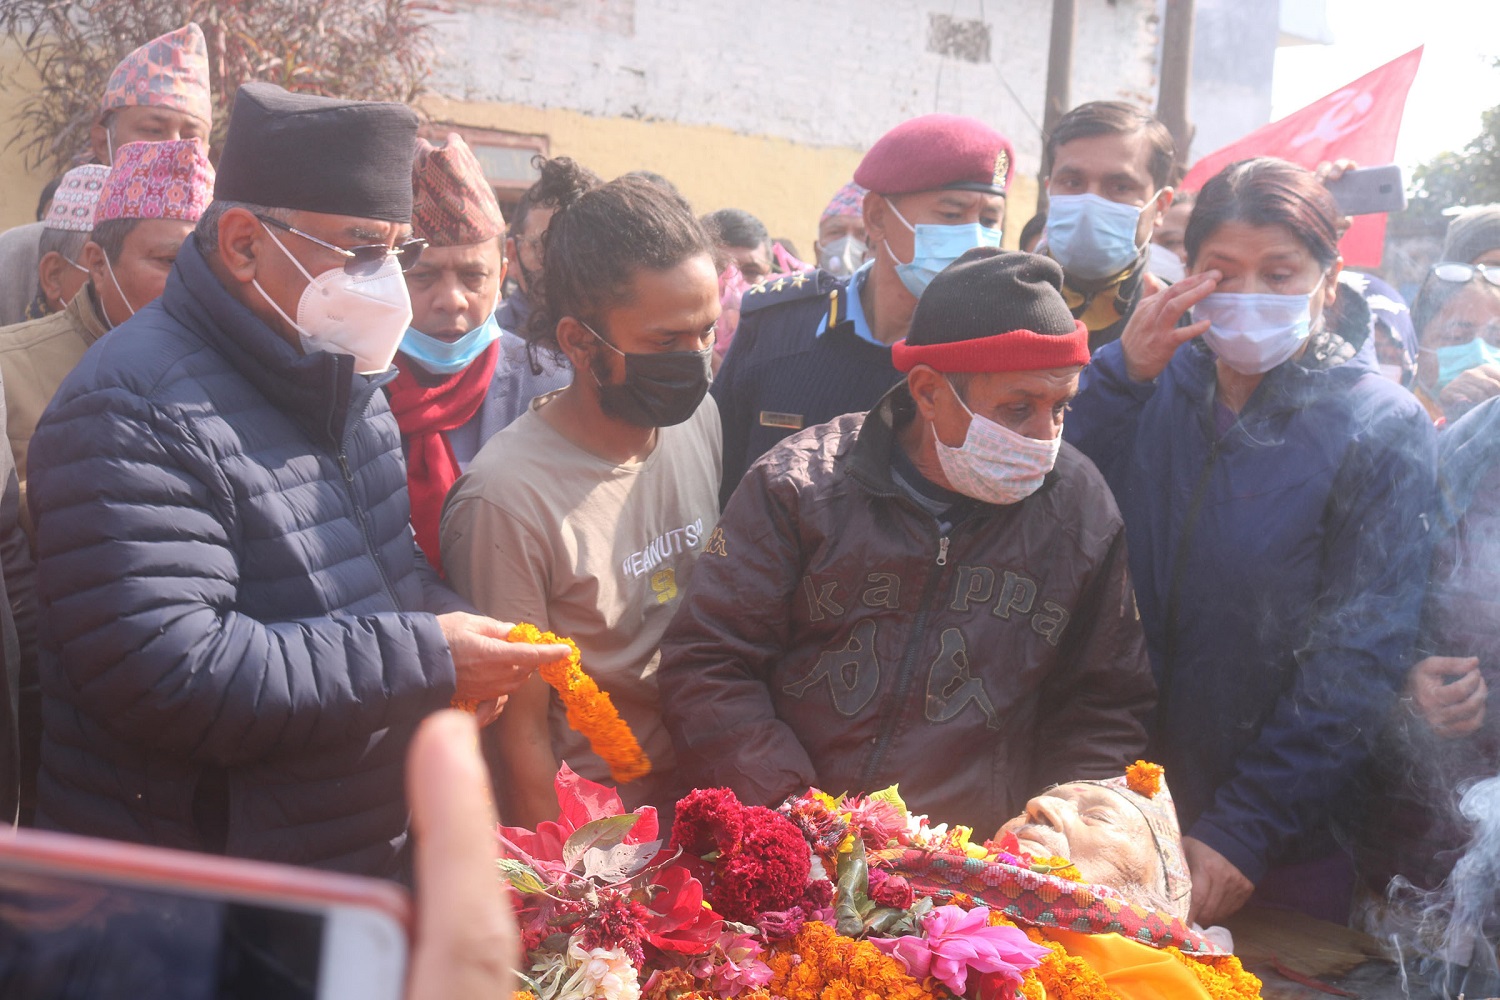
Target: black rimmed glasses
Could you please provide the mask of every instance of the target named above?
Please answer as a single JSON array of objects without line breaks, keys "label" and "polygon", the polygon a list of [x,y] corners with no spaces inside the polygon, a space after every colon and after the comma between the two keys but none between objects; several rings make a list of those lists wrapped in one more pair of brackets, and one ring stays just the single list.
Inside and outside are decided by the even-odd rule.
[{"label": "black rimmed glasses", "polygon": [[420,238],[412,238],[394,247],[389,247],[383,244],[369,244],[346,248],[326,241],[270,216],[256,215],[261,222],[294,234],[335,252],[345,258],[344,269],[347,273],[357,276],[368,276],[378,270],[388,257],[395,256],[403,273],[414,267],[429,244],[427,240]]},{"label": "black rimmed glasses", "polygon": [[1453,283],[1466,283],[1478,276],[1496,286],[1500,286],[1500,266],[1478,265],[1459,262],[1440,262],[1432,266],[1431,273],[1440,280]]}]

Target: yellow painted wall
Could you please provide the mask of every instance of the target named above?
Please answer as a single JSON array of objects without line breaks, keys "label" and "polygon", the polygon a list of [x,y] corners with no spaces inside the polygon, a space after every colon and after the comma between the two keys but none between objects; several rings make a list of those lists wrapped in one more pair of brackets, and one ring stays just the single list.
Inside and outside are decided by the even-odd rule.
[{"label": "yellow painted wall", "polygon": [[[549,136],[552,155],[569,155],[607,179],[638,168],[654,171],[673,181],[701,215],[724,207],[744,208],[764,222],[773,237],[790,238],[802,254],[811,260],[818,218],[834,192],[851,179],[864,151],[839,147],[811,147],[780,139],[739,134],[723,128],[592,116],[561,109],[542,109],[502,103],[479,103],[429,99],[422,106],[435,122]],[[1036,201],[1036,179],[1017,174],[1007,206],[1007,244],[1014,246],[1022,226],[1031,217]]]},{"label": "yellow painted wall", "polygon": [[[460,102],[431,98],[422,105],[433,120],[457,125],[548,135],[553,155],[570,155],[607,178],[635,169],[649,169],[671,179],[701,214],[728,206],[745,209],[764,221],[773,236],[790,238],[802,254],[811,258],[818,219],[830,196],[851,177],[864,151],[840,147],[809,147],[781,139],[738,134],[723,128],[590,116],[562,109],[541,109],[509,104]],[[17,150],[0,148],[0,229],[32,221],[37,197],[49,178],[45,170],[27,171]],[[1006,244],[1014,246],[1022,226],[1031,216],[1036,200],[1036,179],[1019,173],[1014,179],[1007,207]],[[9,137],[8,119],[18,100],[12,87],[0,97],[0,136]],[[7,72],[19,59],[13,50],[0,50],[0,72]]]},{"label": "yellow painted wall", "polygon": [[[13,117],[28,81],[34,86],[35,76],[22,66],[19,51],[10,45],[0,47],[0,229],[35,221],[36,203],[42,189],[51,177],[46,167],[34,172],[28,170],[16,146],[6,146],[15,128]],[[11,83],[12,73],[17,69],[21,71],[16,86]]]}]

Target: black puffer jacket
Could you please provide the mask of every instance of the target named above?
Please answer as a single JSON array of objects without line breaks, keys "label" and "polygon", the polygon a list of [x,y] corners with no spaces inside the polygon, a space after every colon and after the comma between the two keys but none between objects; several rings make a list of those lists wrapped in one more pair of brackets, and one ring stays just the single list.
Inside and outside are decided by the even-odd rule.
[{"label": "black puffer jacket", "polygon": [[983,505],[947,531],[892,480],[898,413],[913,406],[902,384],[869,413],[844,416],[784,440],[750,468],[706,545],[683,604],[664,638],[659,678],[662,706],[687,780],[696,786],[731,786],[744,801],[768,805],[812,784],[832,793],[869,792],[898,782],[909,805],[939,821],[965,823],[987,837],[1038,791],[1063,780],[1117,776],[1145,747],[1144,719],[1154,703],[1154,686],[1130,589],[1122,523],[1110,493],[1093,465],[1067,444],[1039,491],[1016,505]]},{"label": "black puffer jacket", "polygon": [[303,357],[230,295],[190,241],[183,246],[163,297],[97,343],[63,384],[41,421],[33,443],[30,491],[37,527],[44,731],[39,813],[42,824],[79,833],[374,874],[396,873],[407,827],[401,773],[405,743],[420,716],[449,702],[455,682],[451,656],[432,612],[462,606],[415,556],[398,431],[376,379],[352,374],[352,358],[320,352]]}]

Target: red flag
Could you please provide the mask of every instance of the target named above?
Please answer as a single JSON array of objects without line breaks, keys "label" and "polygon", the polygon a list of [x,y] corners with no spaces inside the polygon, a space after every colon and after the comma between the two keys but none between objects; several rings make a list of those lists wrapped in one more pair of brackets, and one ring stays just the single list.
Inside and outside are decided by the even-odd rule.
[{"label": "red flag", "polygon": [[[1311,169],[1323,162],[1346,158],[1365,166],[1383,165],[1392,161],[1407,96],[1424,50],[1420,47],[1382,66],[1337,91],[1200,159],[1184,178],[1180,188],[1195,191],[1228,164],[1259,156],[1277,156]],[[1367,267],[1380,265],[1387,217],[1380,215],[1356,216],[1340,247],[1346,264]]]}]

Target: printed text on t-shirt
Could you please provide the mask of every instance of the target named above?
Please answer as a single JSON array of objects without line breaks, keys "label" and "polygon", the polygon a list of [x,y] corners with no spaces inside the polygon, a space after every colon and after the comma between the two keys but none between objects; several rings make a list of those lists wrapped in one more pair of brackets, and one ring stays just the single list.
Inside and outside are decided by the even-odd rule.
[{"label": "printed text on t-shirt", "polygon": [[636,577],[649,573],[670,557],[697,548],[702,538],[703,520],[699,518],[693,522],[661,534],[641,550],[632,553],[623,560],[622,568],[626,576]]}]

